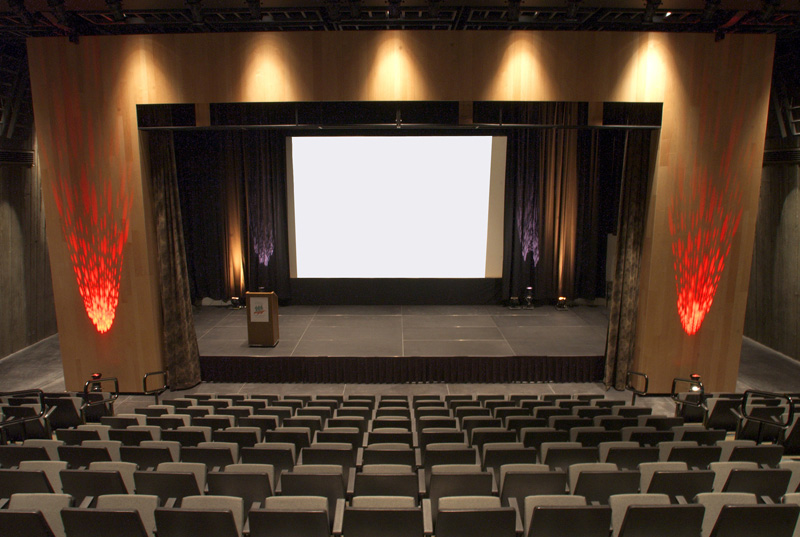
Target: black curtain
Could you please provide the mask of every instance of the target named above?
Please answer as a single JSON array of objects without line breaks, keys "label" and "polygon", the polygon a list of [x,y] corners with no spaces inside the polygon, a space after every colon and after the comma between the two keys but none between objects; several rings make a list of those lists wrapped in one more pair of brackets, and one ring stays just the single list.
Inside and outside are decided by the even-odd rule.
[{"label": "black curtain", "polygon": [[617,144],[618,149],[624,152],[622,171],[622,187],[615,273],[609,305],[609,321],[606,354],[605,385],[621,390],[625,388],[628,372],[633,361],[639,294],[639,280],[641,257],[645,228],[651,165],[650,165],[652,130],[631,130],[626,133],[623,144]]},{"label": "black curtain", "polygon": [[247,288],[251,291],[274,291],[282,302],[291,298],[289,271],[288,234],[287,226],[286,139],[282,133],[266,130],[238,132],[241,140],[244,190],[246,199],[247,240],[246,255],[248,271]]},{"label": "black curtain", "polygon": [[291,296],[290,284],[286,203],[286,157],[285,136],[277,131],[252,130],[248,131],[188,131],[175,133],[176,153],[184,228],[186,232],[186,248],[193,301],[207,297],[219,300],[228,300],[233,296],[241,296],[244,291],[273,290],[283,302]]},{"label": "black curtain", "polygon": [[195,332],[187,271],[181,214],[174,154],[172,133],[164,131],[154,131],[143,135],[149,155],[149,169],[158,244],[158,255],[163,323],[162,343],[169,385],[173,389],[188,388],[200,382],[199,351]]},{"label": "black curtain", "polygon": [[506,207],[503,292],[504,297],[524,296],[525,288],[531,286],[536,302],[551,302],[559,297],[592,299],[605,294],[605,269],[606,235],[615,231],[620,180],[608,172],[612,156],[603,151],[607,143],[603,131],[575,128],[585,123],[585,111],[576,103],[523,103],[503,109],[503,119],[511,123],[552,125],[546,128],[515,129],[508,133],[506,180]]}]

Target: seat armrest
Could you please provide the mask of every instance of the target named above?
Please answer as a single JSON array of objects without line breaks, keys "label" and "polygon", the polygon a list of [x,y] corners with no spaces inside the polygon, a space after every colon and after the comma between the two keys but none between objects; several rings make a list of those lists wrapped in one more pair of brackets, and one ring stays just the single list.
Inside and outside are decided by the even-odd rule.
[{"label": "seat armrest", "polygon": [[775,503],[770,496],[760,496],[759,499],[760,499],[762,504],[770,505],[774,505]]},{"label": "seat armrest", "polygon": [[517,537],[522,537],[524,532],[524,527],[520,512],[519,506],[516,497],[510,497],[508,501],[509,501],[509,506],[515,510],[516,516],[516,525],[515,529]]},{"label": "seat armrest", "polygon": [[419,443],[418,434],[415,428],[411,431],[412,433],[412,446],[413,448],[417,448],[419,447]]},{"label": "seat armrest", "polygon": [[359,447],[358,449],[357,447],[356,458],[356,468],[360,469],[363,467],[364,449],[363,447]]},{"label": "seat armrest", "polygon": [[678,505],[684,505],[688,504],[688,503],[687,499],[683,496],[682,495],[678,495],[674,497]]},{"label": "seat armrest", "polygon": [[426,486],[426,478],[424,469],[420,468],[417,473],[418,481],[418,492],[419,498],[423,498],[427,495]]},{"label": "seat armrest", "polygon": [[96,498],[93,496],[87,496],[82,499],[82,500],[79,506],[79,508],[86,509],[90,508]]},{"label": "seat armrest", "polygon": [[415,463],[417,468],[421,468],[423,467],[421,454],[421,449],[417,447],[415,448],[414,449],[415,459]]},{"label": "seat armrest", "polygon": [[351,499],[354,493],[354,489],[356,474],[356,468],[350,468],[348,474],[347,486],[346,491],[346,498]]},{"label": "seat armrest", "polygon": [[431,500],[426,498],[422,500],[423,522],[423,529],[424,535],[429,536],[433,535],[432,505]]},{"label": "seat armrest", "polygon": [[343,518],[345,510],[346,502],[345,500],[341,498],[337,500],[336,505],[333,524],[333,535],[338,536],[342,534],[343,522]]},{"label": "seat armrest", "polygon": [[9,499],[7,498],[2,498],[4,499],[0,499],[0,509],[5,509],[8,503],[9,503]]},{"label": "seat armrest", "polygon": [[166,508],[170,509],[175,508],[175,506],[177,502],[177,498],[168,498],[163,507]]}]

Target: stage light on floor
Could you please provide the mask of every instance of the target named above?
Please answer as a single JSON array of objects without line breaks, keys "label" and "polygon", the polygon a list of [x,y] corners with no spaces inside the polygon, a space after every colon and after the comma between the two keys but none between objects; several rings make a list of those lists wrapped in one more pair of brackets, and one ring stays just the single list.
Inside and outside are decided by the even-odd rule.
[{"label": "stage light on floor", "polygon": [[244,307],[244,299],[239,297],[231,297],[231,304],[233,308],[240,309]]},{"label": "stage light on floor", "polygon": [[521,307],[519,299],[519,297],[515,296],[513,296],[509,298],[508,308],[513,310],[520,309]]},{"label": "stage light on floor", "polygon": [[567,302],[567,298],[563,296],[559,296],[556,305],[556,309],[564,311],[568,309]]},{"label": "stage light on floor", "polygon": [[529,286],[530,287],[526,287],[526,291],[524,297],[525,305],[523,306],[527,309],[531,309],[534,307],[533,304],[533,288]]}]

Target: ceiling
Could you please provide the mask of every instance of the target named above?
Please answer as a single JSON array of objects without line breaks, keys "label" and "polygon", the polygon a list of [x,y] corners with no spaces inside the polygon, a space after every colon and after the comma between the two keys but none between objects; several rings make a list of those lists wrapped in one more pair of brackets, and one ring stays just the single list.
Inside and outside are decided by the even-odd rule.
[{"label": "ceiling", "polygon": [[167,0],[0,0],[0,41],[18,41],[37,36],[68,36],[75,41],[84,35],[154,34],[163,33],[283,31],[339,31],[397,29],[460,30],[653,31],[676,32],[710,32],[721,38],[730,33],[774,33],[780,40],[800,37],[800,0],[595,0],[403,0]]}]

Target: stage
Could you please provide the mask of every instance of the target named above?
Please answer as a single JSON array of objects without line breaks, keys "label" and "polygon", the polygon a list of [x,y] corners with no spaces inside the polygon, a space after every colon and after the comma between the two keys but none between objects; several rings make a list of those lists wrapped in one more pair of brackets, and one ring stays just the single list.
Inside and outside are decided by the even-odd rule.
[{"label": "stage", "polygon": [[604,307],[576,306],[562,312],[550,306],[513,310],[499,306],[288,306],[279,309],[279,343],[273,348],[248,346],[245,310],[208,306],[194,309],[203,381],[219,382],[402,383],[411,382],[596,382],[602,381],[608,312]]}]

